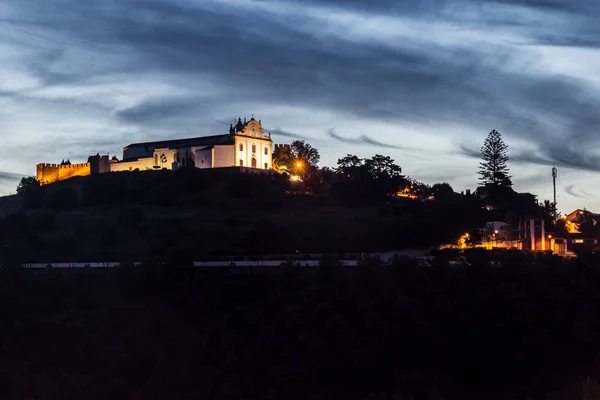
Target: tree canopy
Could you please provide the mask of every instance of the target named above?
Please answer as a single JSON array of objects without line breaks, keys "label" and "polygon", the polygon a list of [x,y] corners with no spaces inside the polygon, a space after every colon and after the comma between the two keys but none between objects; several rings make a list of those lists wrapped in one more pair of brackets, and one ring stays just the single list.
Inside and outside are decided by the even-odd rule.
[{"label": "tree canopy", "polygon": [[503,140],[500,133],[493,129],[488,135],[481,148],[482,162],[480,162],[478,174],[484,186],[505,187],[512,187],[512,182],[507,165],[508,157],[507,151],[508,147]]},{"label": "tree canopy", "polygon": [[311,166],[315,166],[319,163],[320,159],[320,155],[317,149],[313,147],[308,143],[303,140],[294,140],[290,146],[292,156],[296,162],[301,162]]},{"label": "tree canopy", "polygon": [[40,185],[36,178],[34,177],[23,177],[19,183],[16,190],[17,194],[23,194],[32,189],[38,188]]}]

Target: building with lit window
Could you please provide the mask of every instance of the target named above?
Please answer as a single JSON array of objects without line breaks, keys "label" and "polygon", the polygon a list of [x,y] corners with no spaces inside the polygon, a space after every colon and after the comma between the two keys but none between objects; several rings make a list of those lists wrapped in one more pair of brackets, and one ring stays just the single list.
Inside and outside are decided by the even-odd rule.
[{"label": "building with lit window", "polygon": [[228,134],[191,138],[139,143],[131,144],[123,148],[123,159],[110,165],[111,172],[140,170],[175,169],[184,166],[192,166],[199,168],[245,167],[266,170],[272,169],[272,142],[270,134],[265,134],[261,122],[252,118],[248,121],[240,119],[235,126],[231,125]]},{"label": "building with lit window", "polygon": [[110,160],[107,155],[102,155],[91,156],[86,163],[73,164],[69,161],[58,164],[50,164],[44,163],[36,165],[36,179],[43,185],[79,176],[85,176],[102,173],[112,172],[144,170],[176,170],[181,167],[210,168],[241,167],[246,171],[258,172],[263,171],[272,171],[273,163],[272,149],[273,145],[270,134],[265,134],[261,122],[252,118],[247,121],[240,118],[235,126],[230,125],[228,134],[181,139],[175,139],[131,144],[123,148],[123,157],[121,161],[114,157]]}]

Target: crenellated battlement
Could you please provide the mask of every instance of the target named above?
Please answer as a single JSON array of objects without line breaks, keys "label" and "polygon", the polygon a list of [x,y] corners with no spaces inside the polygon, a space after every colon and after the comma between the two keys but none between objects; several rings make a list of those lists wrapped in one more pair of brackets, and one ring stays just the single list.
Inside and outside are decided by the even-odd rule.
[{"label": "crenellated battlement", "polygon": [[41,163],[36,166],[36,179],[43,185],[64,180],[77,176],[87,176],[91,174],[91,163],[69,164],[59,164]]}]

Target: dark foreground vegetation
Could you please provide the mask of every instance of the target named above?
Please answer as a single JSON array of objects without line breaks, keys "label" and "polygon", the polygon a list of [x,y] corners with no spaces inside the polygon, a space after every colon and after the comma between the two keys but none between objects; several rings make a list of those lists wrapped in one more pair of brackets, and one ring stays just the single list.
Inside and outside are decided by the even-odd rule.
[{"label": "dark foreground vegetation", "polygon": [[418,268],[411,260],[397,259],[389,268],[369,259],[357,268],[341,268],[328,261],[319,268],[200,270],[180,264],[109,269],[47,270],[2,269],[0,283],[1,309],[0,338],[0,397],[4,399],[361,399],[599,399],[600,393],[595,382],[600,376],[597,359],[600,349],[600,258],[591,256],[567,260],[548,255],[502,254],[494,261],[481,252],[466,252],[465,260],[470,266],[447,267],[441,260],[432,268]]},{"label": "dark foreground vegetation", "polygon": [[112,173],[72,179],[43,187],[31,186],[21,194],[25,207],[0,219],[0,258],[23,262],[56,262],[134,260],[199,259],[222,255],[255,255],[280,253],[336,253],[386,251],[391,249],[432,246],[439,243],[455,243],[464,232],[476,232],[485,222],[482,200],[475,196],[462,196],[452,192],[439,196],[435,202],[394,198],[387,194],[389,189],[375,190],[382,181],[371,178],[371,188],[364,192],[365,182],[339,181],[325,194],[306,195],[306,185],[293,186],[286,176],[245,174],[234,168],[217,170],[184,169],[177,171],[157,171]]}]

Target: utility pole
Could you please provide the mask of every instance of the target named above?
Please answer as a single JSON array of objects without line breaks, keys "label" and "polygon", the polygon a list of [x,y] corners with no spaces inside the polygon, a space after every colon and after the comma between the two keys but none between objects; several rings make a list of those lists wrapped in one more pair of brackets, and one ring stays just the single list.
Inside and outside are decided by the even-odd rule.
[{"label": "utility pole", "polygon": [[553,203],[555,211],[556,214],[557,199],[556,198],[556,185],[557,171],[556,167],[554,167],[552,168],[553,186]]}]

